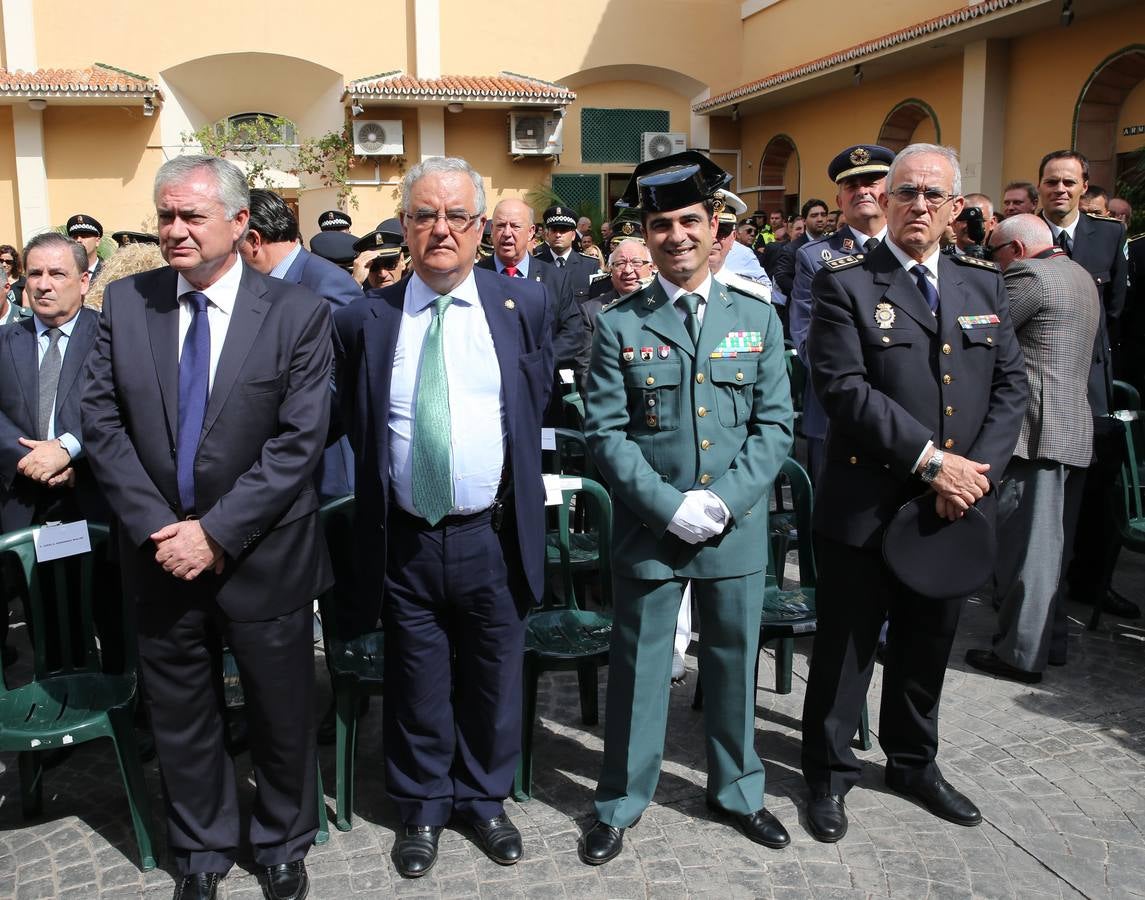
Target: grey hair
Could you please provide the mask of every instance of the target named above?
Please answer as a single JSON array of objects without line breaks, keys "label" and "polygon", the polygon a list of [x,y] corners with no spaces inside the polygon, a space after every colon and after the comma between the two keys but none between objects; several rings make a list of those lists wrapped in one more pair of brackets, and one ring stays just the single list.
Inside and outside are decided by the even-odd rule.
[{"label": "grey hair", "polygon": [[410,211],[410,196],[417,181],[429,174],[464,173],[474,184],[477,215],[484,215],[486,211],[486,200],[483,179],[465,159],[454,157],[429,157],[414,165],[405,175],[401,184],[401,205],[403,213]]},{"label": "grey hair", "polygon": [[1047,224],[1039,217],[1032,214],[1021,214],[1003,219],[995,228],[993,233],[999,236],[994,242],[997,246],[1014,241],[1020,241],[1028,250],[1037,253],[1053,244],[1052,232]]},{"label": "grey hair", "polygon": [[617,251],[625,244],[636,244],[643,248],[647,254],[646,244],[634,237],[626,237],[616,243],[609,255],[608,264],[611,265]]},{"label": "grey hair", "polygon": [[916,143],[907,146],[896,155],[886,176],[887,192],[893,190],[896,184],[895,177],[898,167],[908,158],[920,155],[938,155],[947,160],[953,171],[953,182],[952,191],[956,196],[960,196],[962,192],[962,179],[957,151],[952,147],[926,143]]},{"label": "grey hair", "polygon": [[23,268],[26,273],[28,266],[27,260],[30,252],[35,249],[54,247],[67,249],[71,253],[77,268],[77,273],[81,275],[88,271],[88,259],[87,252],[78,241],[57,232],[45,232],[32,237],[23,249],[22,256]]},{"label": "grey hair", "polygon": [[250,201],[249,187],[242,171],[232,163],[219,157],[204,155],[181,155],[165,162],[159,169],[155,177],[154,188],[154,199],[156,203],[161,192],[170,185],[186,181],[196,172],[207,169],[212,175],[215,183],[217,200],[223,207],[226,220],[233,220],[241,210],[249,209]]}]

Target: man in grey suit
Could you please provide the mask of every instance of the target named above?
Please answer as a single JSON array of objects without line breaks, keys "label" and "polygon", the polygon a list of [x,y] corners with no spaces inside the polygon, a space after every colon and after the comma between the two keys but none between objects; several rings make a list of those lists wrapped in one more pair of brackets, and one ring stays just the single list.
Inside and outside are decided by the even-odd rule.
[{"label": "man in grey suit", "polygon": [[1101,308],[1093,277],[1054,243],[1050,228],[1035,215],[1022,214],[1003,219],[989,238],[988,247],[1003,270],[1013,323],[1024,355],[1030,394],[1017,445],[999,489],[997,592],[1001,605],[993,649],[968,649],[965,662],[977,669],[1029,684],[1039,682],[1050,655],[1051,644],[1065,641],[1064,620],[1056,614],[1060,604],[1059,592],[1072,542],[1077,507],[1093,446],[1093,419],[1087,396],[1087,382]]}]

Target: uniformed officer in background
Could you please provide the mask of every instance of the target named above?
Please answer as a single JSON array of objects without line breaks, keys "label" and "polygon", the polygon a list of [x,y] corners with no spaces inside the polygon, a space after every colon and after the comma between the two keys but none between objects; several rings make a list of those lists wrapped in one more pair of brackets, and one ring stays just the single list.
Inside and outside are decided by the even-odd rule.
[{"label": "uniformed officer in background", "polygon": [[701,154],[691,151],[639,164],[619,205],[640,207],[647,246],[659,272],[649,285],[613,303],[598,315],[588,385],[585,433],[596,464],[613,491],[614,614],[607,695],[604,758],[595,804],[597,819],[579,844],[580,858],[591,866],[608,862],[620,853],[624,829],[637,821],[655,793],[664,746],[675,625],[684,587],[690,579],[701,621],[700,672],[704,683],[709,805],[730,817],[751,840],[779,849],[790,841],[786,830],[764,806],[764,771],[754,747],[755,669],[766,567],[768,494],[792,443],[792,417],[780,322],[770,304],[719,283],[709,273],[709,256],[717,228],[715,194],[731,177]]},{"label": "uniformed officer in background", "polygon": [[[952,149],[917,143],[902,150],[891,165],[881,203],[887,216],[887,239],[871,251],[827,262],[812,282],[814,305],[808,344],[811,380],[827,414],[829,430],[814,512],[814,549],[818,564],[817,623],[803,717],[803,772],[812,796],[807,816],[812,836],[825,843],[840,840],[847,828],[843,797],[859,779],[861,767],[850,747],[871,678],[880,627],[889,618],[879,735],[886,757],[886,786],[918,801],[934,815],[968,827],[982,820],[976,806],[943,779],[937,765],[939,701],[947,662],[964,597],[929,596],[907,587],[886,562],[897,548],[883,538],[899,507],[922,494],[933,518],[959,520],[972,505],[991,517],[997,485],[1015,447],[1026,406],[1027,387],[1022,354],[1011,323],[1005,289],[996,265],[973,257],[939,254],[939,237],[963,206],[958,158]],[[973,568],[986,554],[950,563]],[[932,541],[946,530],[938,526],[921,540]]]}]

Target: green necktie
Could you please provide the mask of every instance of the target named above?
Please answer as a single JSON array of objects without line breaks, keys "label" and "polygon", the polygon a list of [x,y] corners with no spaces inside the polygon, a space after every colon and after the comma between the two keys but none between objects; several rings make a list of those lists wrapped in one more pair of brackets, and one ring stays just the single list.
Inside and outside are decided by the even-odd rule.
[{"label": "green necktie", "polygon": [[454,504],[453,495],[451,453],[451,426],[447,377],[443,347],[443,315],[453,298],[449,296],[439,296],[434,300],[435,312],[426,334],[422,348],[420,374],[416,396],[412,448],[412,498],[415,510],[433,526],[449,513]]},{"label": "green necktie", "polygon": [[687,316],[685,323],[694,345],[698,346],[701,324],[698,315],[698,311],[702,298],[698,293],[688,293],[681,296],[678,301],[686,308]]}]

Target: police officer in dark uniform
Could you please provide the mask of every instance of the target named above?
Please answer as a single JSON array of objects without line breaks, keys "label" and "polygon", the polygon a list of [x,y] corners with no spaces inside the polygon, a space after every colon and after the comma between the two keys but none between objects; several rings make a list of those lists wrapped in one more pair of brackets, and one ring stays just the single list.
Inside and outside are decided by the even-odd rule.
[{"label": "police officer in dark uniform", "polygon": [[1026,405],[1027,386],[1022,355],[1010,321],[1006,293],[996,266],[983,260],[939,254],[939,237],[963,206],[957,157],[950,149],[920,143],[903,149],[891,166],[882,203],[888,220],[887,240],[871,251],[828,262],[813,281],[814,310],[808,344],[811,377],[830,424],[814,514],[814,540],[819,576],[816,600],[818,621],[804,709],[802,769],[810,791],[809,830],[818,841],[835,842],[847,832],[843,796],[859,779],[861,766],[850,748],[872,673],[880,626],[889,617],[879,738],[887,757],[886,784],[944,819],[967,826],[981,822],[977,808],[943,779],[936,763],[938,707],[945,670],[963,599],[920,595],[891,574],[883,553],[884,533],[900,506],[920,494],[941,519],[960,520],[971,506],[992,517],[994,491],[1015,446]]},{"label": "police officer in dark uniform", "polygon": [[354,241],[351,248],[354,258],[354,277],[361,282],[364,291],[380,289],[401,280],[405,273],[405,261],[402,250],[404,240],[400,223],[396,217],[383,221],[370,233]]},{"label": "police officer in dark uniform", "polygon": [[589,284],[592,276],[600,270],[596,259],[578,252],[573,243],[576,237],[575,229],[578,218],[576,211],[564,206],[554,205],[545,210],[543,217],[545,243],[537,247],[534,257],[561,269],[573,294],[574,301],[579,305],[589,294]]},{"label": "police officer in dark uniform", "polygon": [[102,261],[98,256],[98,248],[103,236],[103,229],[101,224],[93,217],[83,214],[78,214],[70,217],[66,222],[65,229],[68,236],[82,245],[88,256],[89,290],[98,278],[102,268]]},{"label": "police officer in dark uniform", "polygon": [[352,226],[352,218],[347,214],[339,210],[329,210],[322,213],[318,218],[318,225],[321,232],[349,232]]}]

